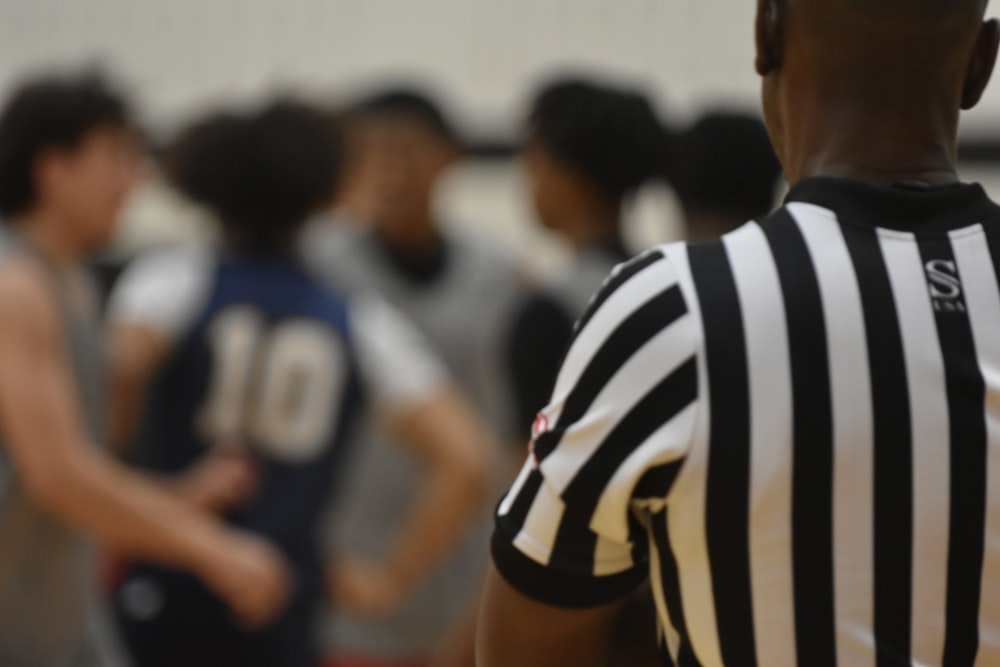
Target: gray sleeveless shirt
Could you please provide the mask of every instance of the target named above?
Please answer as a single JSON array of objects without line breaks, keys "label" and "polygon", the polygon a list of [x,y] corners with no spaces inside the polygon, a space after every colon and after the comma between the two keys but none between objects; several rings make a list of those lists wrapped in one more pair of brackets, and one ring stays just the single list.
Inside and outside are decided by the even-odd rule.
[{"label": "gray sleeveless shirt", "polygon": [[[32,503],[6,452],[0,431],[0,665],[7,667],[78,667],[107,664],[98,647],[105,642],[97,637],[106,631],[98,608],[93,550],[84,538],[46,515]],[[102,350],[92,291],[83,275],[67,276],[50,273],[76,383],[91,436],[97,443],[101,416],[102,380]],[[29,253],[7,229],[0,228],[0,263]]]},{"label": "gray sleeveless shirt", "polygon": [[[499,433],[509,425],[511,405],[503,373],[502,341],[507,318],[522,289],[516,261],[494,245],[469,233],[449,232],[447,268],[429,284],[414,284],[387,262],[368,233],[332,228],[315,229],[307,252],[319,270],[335,282],[350,288],[375,290],[416,325],[461,388]],[[389,618],[367,621],[327,615],[322,638],[328,647],[344,653],[384,659],[426,658],[438,647],[461,614],[471,610],[488,562],[487,544],[493,521],[484,514],[481,525],[443,568],[421,587],[403,608]],[[385,555],[424,476],[418,464],[404,456],[374,428],[362,426],[358,431],[353,465],[343,479],[344,487],[327,527],[331,540],[352,554],[376,561]],[[491,494],[497,495],[514,471],[498,470]],[[506,451],[495,452],[497,462],[512,458]]]}]

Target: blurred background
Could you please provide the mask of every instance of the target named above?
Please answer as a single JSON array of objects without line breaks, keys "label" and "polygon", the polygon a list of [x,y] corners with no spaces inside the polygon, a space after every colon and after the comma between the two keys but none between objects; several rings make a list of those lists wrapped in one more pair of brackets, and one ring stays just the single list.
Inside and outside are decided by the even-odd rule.
[{"label": "blurred background", "polygon": [[[129,88],[154,139],[207,108],[238,99],[249,103],[280,91],[300,92],[322,101],[349,100],[375,87],[416,81],[438,96],[474,149],[471,158],[452,171],[439,195],[439,206],[448,224],[486,226],[531,263],[551,267],[563,249],[533,222],[514,153],[528,97],[539,82],[561,72],[591,73],[645,89],[668,124],[682,124],[707,105],[755,111],[758,82],[752,67],[752,19],[755,3],[750,0],[294,0],[0,0],[0,96],[28,74],[56,66],[98,64]],[[118,248],[128,249],[202,233],[198,216],[153,181],[142,189],[126,213]],[[1000,188],[1000,86],[993,86],[981,108],[967,115],[963,137],[967,178],[984,181],[996,196]],[[676,204],[667,190],[656,187],[642,193],[629,215],[627,236],[637,248],[678,236]]]},{"label": "blurred background", "polygon": [[[743,199],[763,174],[766,205],[778,170],[758,122],[731,128],[693,125],[709,110],[759,115],[753,43],[754,0],[0,0],[0,100],[28,78],[50,72],[98,68],[131,96],[154,151],[191,121],[217,109],[252,108],[279,95],[304,98],[328,110],[344,109],[380,90],[415,87],[439,102],[468,152],[453,164],[451,135],[416,113],[424,135],[416,146],[433,157],[406,174],[434,191],[432,222],[481,236],[446,260],[435,228],[430,247],[402,249],[382,237],[382,254],[363,255],[361,244],[336,246],[331,265],[348,267],[359,258],[357,282],[385,283],[374,286],[421,329],[485,417],[511,461],[485,483],[491,506],[523,457],[529,424],[546,400],[558,366],[547,369],[537,359],[556,364],[577,318],[611,266],[646,247],[694,233],[698,216],[706,236],[747,219]],[[475,607],[465,599],[478,589],[491,522],[485,512],[480,533],[469,538],[468,568],[441,568],[459,583],[433,581],[421,591],[399,625],[373,630],[348,626],[325,635],[361,654],[372,647],[405,659],[445,648],[435,666],[466,666]],[[666,129],[672,183],[605,190],[601,175],[614,182],[637,161],[630,158],[662,148],[644,136],[635,102],[616,98],[619,116],[591,128],[581,105],[557,104],[532,120],[532,141],[525,142],[528,110],[541,86],[563,76],[592,79],[646,95]],[[215,237],[216,227],[209,216],[168,187],[151,162],[150,175],[125,206],[115,242],[100,264],[110,280],[129,259],[160,246]],[[981,181],[995,198],[1000,198],[1000,81],[995,81],[980,107],[965,117],[960,149],[965,180]],[[610,238],[586,238],[593,230],[579,228],[576,248],[541,222],[534,183],[546,182],[567,217],[592,222],[579,212],[597,203],[597,214],[614,213]],[[356,119],[345,163],[376,164],[379,172],[400,155],[376,137],[396,111],[370,107]],[[416,466],[382,469],[362,463],[349,474],[355,485],[382,498],[385,488],[416,489]],[[457,591],[436,635],[422,629],[418,647],[398,629],[440,607],[445,584]],[[437,262],[463,270],[445,289],[422,277],[400,279],[392,270]],[[348,486],[345,516],[358,516],[357,526],[383,525],[362,512],[375,503]],[[355,524],[338,516],[328,523],[344,533],[331,540],[357,547]],[[401,516],[408,502],[402,493],[384,512]],[[449,167],[439,184],[435,167],[444,149]],[[622,245],[617,237],[618,202],[625,201]],[[720,182],[732,186],[734,203],[718,196]],[[562,130],[570,127],[589,141],[573,136],[567,152]],[[386,537],[378,535],[366,557],[374,560]],[[367,447],[381,466],[392,457],[381,450]],[[377,159],[358,159],[365,146]],[[330,662],[338,667],[376,663]],[[654,172],[631,180],[654,181]],[[539,341],[549,334],[550,352]],[[687,193],[683,207],[675,192]]]}]

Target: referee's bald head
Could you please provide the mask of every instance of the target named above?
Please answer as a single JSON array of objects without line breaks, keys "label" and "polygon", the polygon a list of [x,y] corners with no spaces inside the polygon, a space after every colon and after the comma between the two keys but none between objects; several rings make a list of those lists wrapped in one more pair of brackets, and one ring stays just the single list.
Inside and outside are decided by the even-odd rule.
[{"label": "referee's bald head", "polygon": [[[973,107],[979,100],[993,71],[1000,31],[995,20],[983,22],[988,0],[758,0],[756,69],[764,77],[763,98],[765,114],[778,153],[789,171],[789,153],[799,149],[789,142],[808,143],[803,137],[806,132],[818,134],[866,124],[890,127],[919,141],[952,147],[960,109]],[[920,156],[898,155],[899,160],[920,160]],[[930,131],[939,132],[938,137],[928,137]]]},{"label": "referee's bald head", "polygon": [[893,21],[903,21],[938,18],[963,14],[980,18],[984,16],[989,0],[776,0],[772,2],[759,0],[758,4],[762,7],[771,4],[800,7],[808,11],[834,10],[844,14],[859,13],[877,17],[881,16]]},{"label": "referee's bald head", "polygon": [[908,74],[921,78],[930,70],[943,68],[949,60],[969,56],[980,34],[988,0],[758,0],[757,36],[758,40],[758,68],[763,75],[782,65],[788,51],[812,65],[824,66],[815,74],[829,75],[834,64],[842,66],[841,76],[859,78],[868,73],[877,76]]},{"label": "referee's bald head", "polygon": [[[817,22],[822,21],[829,27],[845,21],[861,21],[869,28],[884,31],[891,31],[904,27],[910,30],[926,27],[942,32],[961,24],[974,26],[983,20],[989,0],[759,0],[763,11],[772,11],[767,7],[785,8],[786,12],[799,15],[806,20],[812,20],[815,27],[820,27]],[[840,35],[845,38],[861,37],[861,35]]]}]

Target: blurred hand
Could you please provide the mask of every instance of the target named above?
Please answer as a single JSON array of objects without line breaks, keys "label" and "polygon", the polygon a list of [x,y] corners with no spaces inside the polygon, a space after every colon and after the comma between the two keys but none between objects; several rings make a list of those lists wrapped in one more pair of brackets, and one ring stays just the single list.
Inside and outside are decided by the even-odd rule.
[{"label": "blurred hand", "polygon": [[255,536],[237,531],[226,531],[219,547],[204,565],[202,577],[206,584],[227,603],[236,615],[251,629],[264,627],[284,610],[291,592],[291,577],[285,560],[279,551],[268,542]]},{"label": "blurred hand", "polygon": [[397,610],[404,600],[404,593],[394,577],[384,568],[361,563],[349,558],[336,560],[327,570],[327,588],[328,596],[336,611],[348,615],[365,618],[375,618],[388,616]]},{"label": "blurred hand", "polygon": [[178,478],[174,484],[175,491],[187,501],[206,511],[222,514],[247,502],[257,490],[258,474],[252,457],[247,450],[240,448],[223,448],[215,448],[193,467]]}]

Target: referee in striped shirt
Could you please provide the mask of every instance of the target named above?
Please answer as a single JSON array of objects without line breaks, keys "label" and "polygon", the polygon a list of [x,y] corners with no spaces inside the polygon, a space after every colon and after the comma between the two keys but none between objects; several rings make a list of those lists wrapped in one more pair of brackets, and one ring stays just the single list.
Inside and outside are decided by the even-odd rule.
[{"label": "referee in striped shirt", "polygon": [[759,0],[755,33],[766,120],[792,189],[779,212],[713,242],[664,246],[618,268],[592,303],[566,354],[551,401],[536,421],[532,455],[499,508],[479,639],[480,667],[608,665],[623,599],[649,578],[656,604],[662,665],[802,666],[1000,665],[1000,209],[977,186],[960,184],[955,167],[958,112],[977,103],[990,77],[1000,38],[996,21],[984,22],[986,0]]}]

